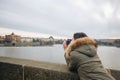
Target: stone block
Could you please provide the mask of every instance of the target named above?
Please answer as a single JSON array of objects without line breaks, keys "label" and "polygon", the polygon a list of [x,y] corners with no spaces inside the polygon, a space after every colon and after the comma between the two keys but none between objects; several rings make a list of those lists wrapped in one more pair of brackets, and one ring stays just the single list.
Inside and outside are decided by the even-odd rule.
[{"label": "stone block", "polygon": [[19,65],[7,63],[0,62],[0,80],[23,80],[23,69],[21,65]]},{"label": "stone block", "polygon": [[58,71],[52,70],[41,68],[29,67],[25,66],[24,69],[24,75],[25,73],[24,77],[25,75],[25,80],[79,80],[79,78],[77,74],[75,73],[70,73],[64,72],[60,71],[62,72]]},{"label": "stone block", "polygon": [[111,70],[113,69],[110,70],[112,75],[116,80],[120,80],[120,70]]}]

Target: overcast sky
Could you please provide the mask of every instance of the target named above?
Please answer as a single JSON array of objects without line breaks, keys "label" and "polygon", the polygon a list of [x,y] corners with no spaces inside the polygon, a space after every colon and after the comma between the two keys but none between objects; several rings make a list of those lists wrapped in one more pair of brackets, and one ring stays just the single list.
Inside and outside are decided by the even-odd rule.
[{"label": "overcast sky", "polygon": [[120,37],[120,0],[0,0],[0,28],[5,28],[14,29],[31,32],[36,32],[54,35],[60,36],[71,37],[74,32],[85,32],[89,36],[95,38],[103,38],[116,37]]}]

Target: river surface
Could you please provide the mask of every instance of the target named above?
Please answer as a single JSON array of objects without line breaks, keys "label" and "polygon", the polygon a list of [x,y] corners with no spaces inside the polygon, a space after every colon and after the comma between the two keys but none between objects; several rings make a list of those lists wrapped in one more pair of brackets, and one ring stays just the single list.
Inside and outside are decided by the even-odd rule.
[{"label": "river surface", "polygon": [[[64,52],[62,46],[63,45],[53,45],[55,46],[50,46],[34,47],[0,47],[0,56],[10,57],[23,59],[27,59],[40,61],[44,61],[57,63],[61,63],[66,64],[64,57]],[[103,46],[99,46],[97,50],[98,55],[100,58],[105,68],[109,68],[113,69],[120,70],[120,48],[114,47]]]}]

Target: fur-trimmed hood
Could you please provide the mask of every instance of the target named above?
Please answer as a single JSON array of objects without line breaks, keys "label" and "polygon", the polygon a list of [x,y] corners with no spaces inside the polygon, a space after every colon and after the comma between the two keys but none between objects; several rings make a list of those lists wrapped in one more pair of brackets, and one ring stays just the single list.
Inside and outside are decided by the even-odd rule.
[{"label": "fur-trimmed hood", "polygon": [[94,45],[96,48],[97,46],[97,44],[95,40],[91,38],[87,37],[83,37],[85,38],[79,38],[73,41],[70,42],[72,43],[70,43],[65,51],[65,54],[66,58],[69,58],[70,54],[70,52],[78,47],[89,44]]}]

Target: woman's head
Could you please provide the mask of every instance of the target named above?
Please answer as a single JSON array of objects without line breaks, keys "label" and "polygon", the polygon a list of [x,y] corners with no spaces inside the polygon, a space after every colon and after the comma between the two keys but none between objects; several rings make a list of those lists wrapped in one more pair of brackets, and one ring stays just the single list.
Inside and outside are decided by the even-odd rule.
[{"label": "woman's head", "polygon": [[87,36],[85,33],[81,32],[76,32],[78,33],[74,33],[73,38],[76,39],[84,37],[88,37]]}]

